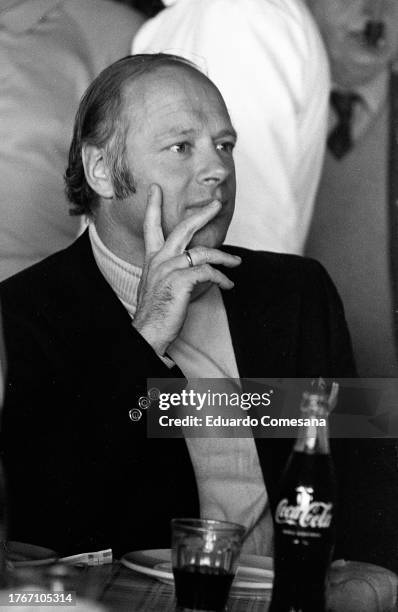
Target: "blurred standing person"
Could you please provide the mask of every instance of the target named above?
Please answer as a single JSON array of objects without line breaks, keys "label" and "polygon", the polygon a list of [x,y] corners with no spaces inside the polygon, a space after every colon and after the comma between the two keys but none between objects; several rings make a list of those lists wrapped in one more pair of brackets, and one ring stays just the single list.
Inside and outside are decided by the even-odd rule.
[{"label": "blurred standing person", "polygon": [[239,135],[235,156],[238,188],[235,213],[226,239],[229,243],[249,248],[301,254],[310,222],[322,164],[327,121],[329,82],[327,59],[320,36],[309,12],[299,0],[166,0],[167,7],[143,26],[133,41],[133,53],[167,51],[182,55],[200,65],[221,91]]},{"label": "blurred standing person", "polygon": [[390,238],[388,174],[389,112],[389,87],[390,65],[398,51],[398,5],[396,0],[308,0],[308,4],[317,20],[330,56],[333,82],[333,92],[331,97],[328,148],[312,226],[305,254],[320,260],[326,267],[337,285],[343,300],[352,337],[359,373],[363,376],[398,377],[398,364],[394,344],[393,321],[393,299],[390,273],[389,248]]},{"label": "blurred standing person", "polygon": [[5,388],[6,366],[6,358],[4,342],[2,324],[1,307],[0,309],[0,410],[2,409],[4,397]]},{"label": "blurred standing person", "polygon": [[0,215],[0,281],[72,242],[80,231],[80,220],[68,216],[62,176],[67,160],[69,136],[80,97],[93,78],[107,65],[128,53],[132,35],[145,19],[137,12],[111,1],[105,0],[3,0],[0,4],[0,54],[3,59],[0,63]]}]

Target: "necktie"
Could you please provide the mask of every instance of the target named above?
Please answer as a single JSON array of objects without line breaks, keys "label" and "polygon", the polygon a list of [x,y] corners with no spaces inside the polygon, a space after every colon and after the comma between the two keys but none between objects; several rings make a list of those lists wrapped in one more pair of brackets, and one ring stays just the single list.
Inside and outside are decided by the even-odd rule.
[{"label": "necktie", "polygon": [[354,93],[343,93],[336,91],[332,91],[330,100],[331,104],[337,115],[338,122],[336,126],[329,135],[327,142],[328,148],[337,159],[341,159],[352,147],[351,128],[351,122],[355,103],[360,102],[360,96]]}]

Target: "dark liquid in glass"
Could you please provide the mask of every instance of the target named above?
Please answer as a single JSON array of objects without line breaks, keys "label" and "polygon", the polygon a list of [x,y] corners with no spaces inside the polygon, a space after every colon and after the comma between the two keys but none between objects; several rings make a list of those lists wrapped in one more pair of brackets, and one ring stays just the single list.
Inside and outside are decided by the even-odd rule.
[{"label": "dark liquid in glass", "polygon": [[221,568],[216,568],[205,566],[190,565],[180,568],[173,568],[177,601],[177,606],[200,610],[223,611],[226,605],[229,591],[234,575]]}]

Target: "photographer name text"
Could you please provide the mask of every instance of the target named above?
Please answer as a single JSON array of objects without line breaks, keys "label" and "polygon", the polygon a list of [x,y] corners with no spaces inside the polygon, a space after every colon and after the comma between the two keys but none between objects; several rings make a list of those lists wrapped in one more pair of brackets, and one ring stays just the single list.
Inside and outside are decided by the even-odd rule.
[{"label": "photographer name text", "polygon": [[162,427],[220,427],[225,428],[250,427],[326,427],[326,419],[310,418],[275,418],[268,415],[264,415],[259,419],[254,417],[246,416],[241,418],[206,415],[204,418],[196,416],[188,415],[184,417],[170,417],[166,415],[159,416],[159,425]]}]

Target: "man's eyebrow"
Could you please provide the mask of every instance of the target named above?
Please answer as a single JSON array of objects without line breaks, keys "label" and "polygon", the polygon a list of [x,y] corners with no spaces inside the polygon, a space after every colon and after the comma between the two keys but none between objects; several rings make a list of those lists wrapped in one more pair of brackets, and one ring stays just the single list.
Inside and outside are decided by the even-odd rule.
[{"label": "man's eyebrow", "polygon": [[[176,127],[172,127],[163,131],[156,136],[156,140],[173,137],[185,137],[194,136],[198,131],[192,128]],[[215,139],[222,138],[228,136],[234,138],[235,142],[237,139],[237,134],[234,128],[227,128],[222,130],[215,135]]]},{"label": "man's eyebrow", "polygon": [[197,131],[192,128],[174,127],[172,127],[163,131],[157,135],[157,139],[161,139],[171,137],[182,137],[191,136],[195,134],[196,132]]},{"label": "man's eyebrow", "polygon": [[227,128],[219,132],[216,137],[219,138],[221,138],[227,136],[231,136],[236,142],[238,138],[238,136],[236,131],[232,126],[231,128]]}]

